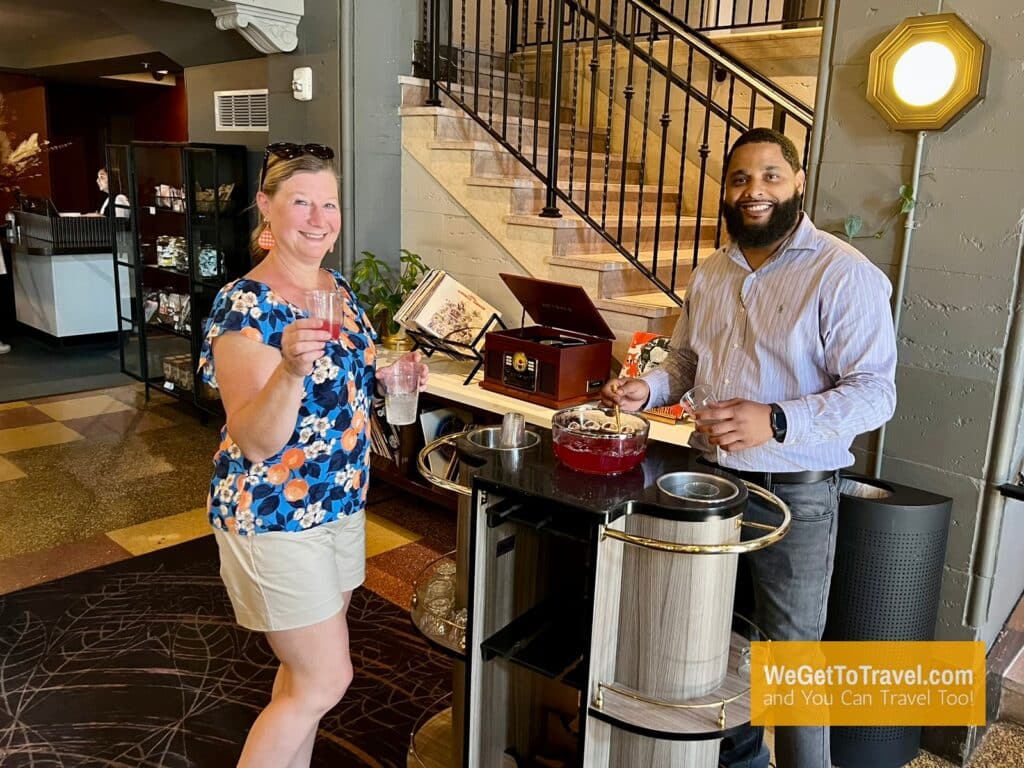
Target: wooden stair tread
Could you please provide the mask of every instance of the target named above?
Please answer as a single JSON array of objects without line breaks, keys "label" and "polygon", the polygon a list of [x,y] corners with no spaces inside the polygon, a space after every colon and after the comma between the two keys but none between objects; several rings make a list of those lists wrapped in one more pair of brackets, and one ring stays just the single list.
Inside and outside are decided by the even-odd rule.
[{"label": "wooden stair tread", "polygon": [[[545,189],[545,184],[535,177],[526,178],[509,176],[487,176],[478,175],[466,177],[465,183],[471,186],[507,187]],[[658,186],[651,184],[641,185],[627,182],[624,187],[625,192],[630,194],[642,191],[645,195],[649,194],[653,196],[657,194]],[[608,192],[618,194],[623,188],[618,182],[609,182]],[[600,191],[604,186],[600,181],[592,181],[589,189]],[[573,191],[585,189],[586,183],[574,181]],[[678,193],[674,190],[664,192],[664,197],[670,196],[675,197]],[[591,157],[599,157],[595,152]]]},{"label": "wooden stair tread", "polygon": [[[617,251],[592,252],[588,253],[559,256],[552,256],[548,262],[553,265],[603,271],[626,271],[634,269],[634,265],[624,256]],[[649,266],[654,261],[654,254],[652,250],[640,251],[639,260]],[[718,250],[709,246],[699,249],[698,260],[703,260]],[[658,257],[660,263],[665,263],[666,251],[659,248]],[[689,254],[693,245],[688,245],[685,249],[680,247],[680,256],[684,253]],[[684,264],[680,262],[680,267],[689,267],[689,258]]]},{"label": "wooden stair tread", "polygon": [[[543,217],[538,214],[518,213],[512,213],[505,216],[506,223],[528,225],[557,229],[570,228],[588,228],[592,226],[582,218],[571,212],[564,212],[562,216],[555,218]],[[639,226],[653,226],[658,223],[659,217],[655,215],[643,215],[638,217],[634,214],[623,217],[623,228]],[[684,215],[679,217],[680,225],[697,225],[697,217],[689,215]],[[717,219],[710,217],[702,217],[702,227],[712,227],[716,225]],[[662,215],[660,221],[662,226],[667,226],[675,223],[675,217]],[[617,228],[617,221],[609,217],[605,227],[612,228]]]}]

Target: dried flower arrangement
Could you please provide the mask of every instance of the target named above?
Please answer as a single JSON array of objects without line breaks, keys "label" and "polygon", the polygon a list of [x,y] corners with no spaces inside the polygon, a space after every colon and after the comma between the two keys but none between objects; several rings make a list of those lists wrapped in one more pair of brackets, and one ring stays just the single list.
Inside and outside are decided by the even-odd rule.
[{"label": "dried flower arrangement", "polygon": [[14,136],[7,129],[8,121],[5,102],[2,94],[0,94],[0,191],[9,192],[17,192],[24,181],[41,175],[39,168],[42,163],[42,155],[67,145],[54,145],[45,140],[39,142],[38,133],[34,133],[16,145]]}]

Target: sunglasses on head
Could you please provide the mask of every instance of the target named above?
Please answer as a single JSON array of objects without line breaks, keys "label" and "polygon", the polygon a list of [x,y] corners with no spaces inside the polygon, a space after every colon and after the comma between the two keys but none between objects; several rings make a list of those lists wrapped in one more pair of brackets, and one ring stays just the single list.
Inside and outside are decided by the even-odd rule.
[{"label": "sunglasses on head", "polygon": [[274,157],[283,160],[290,160],[308,154],[322,160],[328,161],[334,158],[334,150],[328,146],[314,143],[300,144],[288,142],[277,142],[269,145],[265,148],[263,162],[260,175],[261,183],[267,169],[270,158]]}]

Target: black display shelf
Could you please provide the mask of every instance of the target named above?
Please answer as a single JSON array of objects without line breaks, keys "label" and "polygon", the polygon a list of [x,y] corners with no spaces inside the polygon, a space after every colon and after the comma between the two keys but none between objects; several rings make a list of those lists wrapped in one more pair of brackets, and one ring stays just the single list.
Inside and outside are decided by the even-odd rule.
[{"label": "black display shelf", "polygon": [[[160,347],[166,339],[184,339],[176,353],[188,353],[194,372],[202,349],[201,319],[211,311],[211,293],[250,269],[248,214],[244,201],[248,155],[245,146],[208,143],[134,142],[124,145],[107,145],[107,166],[112,196],[127,195],[132,214],[124,219],[116,243],[115,296],[131,292],[133,312],[125,314],[119,306],[121,370],[146,384],[147,397],[155,389],[196,405],[202,414],[221,416],[222,406],[196,378],[194,388],[166,390],[163,386]],[[181,295],[188,295],[194,321],[190,332],[140,321],[146,316],[146,297],[168,286]],[[167,267],[156,264],[156,243],[162,234],[178,238],[183,260]],[[218,251],[222,272],[208,278],[199,274],[199,256],[207,246]],[[165,185],[183,192],[183,197],[165,197],[153,193]],[[222,191],[231,188],[230,200],[209,200],[210,190]]]},{"label": "black display shelf", "polygon": [[178,385],[168,381],[163,377],[147,380],[146,385],[153,390],[158,391],[189,402],[193,402],[193,391],[179,386]]},{"label": "black display shelf", "polygon": [[583,602],[548,601],[533,607],[481,643],[482,658],[486,661],[501,658],[582,691],[586,675],[585,650],[588,644],[584,627]]},{"label": "black display shelf", "polygon": [[154,330],[167,333],[187,340],[191,340],[192,336],[190,332],[180,331],[163,323],[153,322],[147,323],[147,330],[152,331]]},{"label": "black display shelf", "polygon": [[160,266],[159,265],[147,263],[143,265],[145,268],[181,277],[188,278],[188,274],[187,270],[181,270],[176,268]]}]

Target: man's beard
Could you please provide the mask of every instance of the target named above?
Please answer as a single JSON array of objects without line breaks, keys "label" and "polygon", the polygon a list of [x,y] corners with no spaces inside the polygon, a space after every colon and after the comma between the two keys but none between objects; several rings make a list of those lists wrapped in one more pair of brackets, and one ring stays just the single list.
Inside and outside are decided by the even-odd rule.
[{"label": "man's beard", "polygon": [[741,247],[760,248],[774,243],[788,234],[795,225],[800,211],[801,195],[795,194],[789,199],[775,203],[771,215],[765,224],[752,226],[744,224],[742,211],[737,207],[731,206],[723,200],[722,211],[728,233],[733,241]]}]

